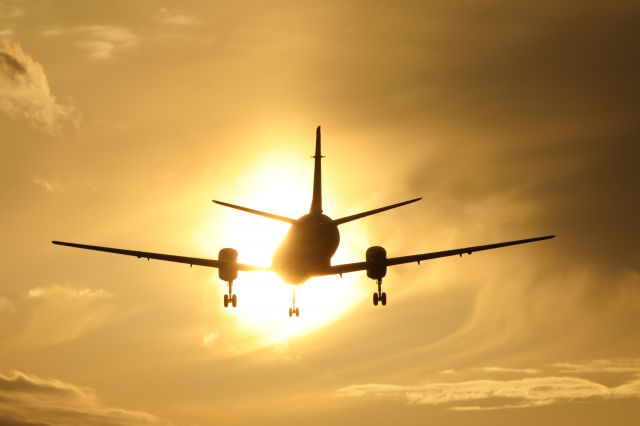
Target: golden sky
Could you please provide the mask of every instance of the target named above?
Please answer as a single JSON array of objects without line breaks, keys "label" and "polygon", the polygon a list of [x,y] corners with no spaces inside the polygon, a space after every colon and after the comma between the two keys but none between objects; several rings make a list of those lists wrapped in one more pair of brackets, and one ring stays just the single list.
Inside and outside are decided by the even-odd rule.
[{"label": "golden sky", "polygon": [[[418,1],[395,2],[205,1],[40,1],[0,0],[0,159],[1,163],[0,424],[34,425],[370,424],[444,424],[451,425],[538,424],[635,425],[640,417],[640,193],[640,78],[638,54],[640,7],[628,1],[482,2]],[[384,287],[390,301],[384,309],[370,304],[374,286],[364,273],[310,280],[300,291],[301,319],[287,318],[290,290],[269,274],[241,274],[236,285],[240,306],[225,311],[216,270],[56,247],[48,243],[54,239],[215,259],[220,247],[238,248],[241,262],[266,264],[287,226],[212,204],[215,198],[297,218],[308,210],[311,193],[314,128],[323,125],[325,213],[335,218],[419,196],[422,202],[341,226],[342,243],[334,262],[362,262],[367,246],[382,245],[394,256],[551,234],[556,240],[390,269]]]}]

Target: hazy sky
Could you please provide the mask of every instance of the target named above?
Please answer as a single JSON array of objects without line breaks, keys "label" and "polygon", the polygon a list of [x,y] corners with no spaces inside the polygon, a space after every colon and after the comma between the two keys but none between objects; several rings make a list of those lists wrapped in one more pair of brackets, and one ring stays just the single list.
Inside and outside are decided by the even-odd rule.
[{"label": "hazy sky", "polygon": [[[437,1],[375,2],[127,1],[0,1],[0,156],[2,177],[0,323],[0,425],[44,425],[379,424],[538,424],[635,425],[640,417],[640,123],[639,6],[627,1],[591,2]],[[342,243],[335,262],[362,261],[367,246],[382,245],[393,256],[556,233],[553,241],[392,268],[384,284],[390,302],[385,308],[371,306],[372,283],[364,273],[310,280],[300,291],[301,319],[288,319],[291,290],[269,275],[241,275],[236,286],[240,306],[225,310],[217,270],[82,251],[50,245],[52,239],[213,258],[221,247],[235,247],[242,262],[266,264],[287,226],[213,205],[214,198],[290,216],[304,215],[310,203],[314,128],[323,125],[325,212],[334,218],[422,195],[422,202],[340,227]]]}]

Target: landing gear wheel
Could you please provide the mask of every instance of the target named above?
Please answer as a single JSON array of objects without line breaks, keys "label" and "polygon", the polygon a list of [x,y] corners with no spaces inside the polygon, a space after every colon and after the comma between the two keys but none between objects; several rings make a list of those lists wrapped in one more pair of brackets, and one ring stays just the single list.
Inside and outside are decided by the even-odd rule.
[{"label": "landing gear wheel", "polygon": [[289,317],[292,317],[293,311],[292,307],[291,309],[290,307],[288,311]]},{"label": "landing gear wheel", "polygon": [[295,313],[296,317],[299,317],[299,308],[295,308]]},{"label": "landing gear wheel", "polygon": [[374,306],[377,306],[380,302],[382,306],[385,306],[387,302],[387,296],[385,292],[382,292],[382,279],[380,278],[376,280],[377,288],[377,292],[373,293],[373,302]]},{"label": "landing gear wheel", "polygon": [[229,297],[226,293],[224,296],[224,307],[227,308],[229,303]]},{"label": "landing gear wheel", "polygon": [[[231,297],[231,303],[234,308],[237,306],[237,298],[236,294],[233,294]],[[386,298],[385,299],[386,301]],[[384,302],[383,303],[384,305]]]}]

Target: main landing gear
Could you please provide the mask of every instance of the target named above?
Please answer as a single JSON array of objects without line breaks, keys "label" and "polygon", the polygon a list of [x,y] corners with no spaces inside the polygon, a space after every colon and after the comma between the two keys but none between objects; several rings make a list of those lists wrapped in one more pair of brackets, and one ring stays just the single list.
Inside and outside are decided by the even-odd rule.
[{"label": "main landing gear", "polygon": [[227,308],[230,302],[234,309],[237,305],[237,295],[232,292],[233,281],[229,281],[228,283],[227,281],[228,287],[228,294],[224,294],[224,307]]},{"label": "main landing gear", "polygon": [[386,293],[381,291],[382,287],[382,279],[377,279],[377,285],[378,289],[376,293],[373,293],[373,302],[374,306],[377,306],[379,302],[384,306],[386,305],[387,300]]},{"label": "main landing gear", "polygon": [[296,292],[294,287],[292,295],[292,307],[290,307],[288,311],[289,317],[291,317],[294,315],[297,317],[299,317],[299,308],[296,307]]}]

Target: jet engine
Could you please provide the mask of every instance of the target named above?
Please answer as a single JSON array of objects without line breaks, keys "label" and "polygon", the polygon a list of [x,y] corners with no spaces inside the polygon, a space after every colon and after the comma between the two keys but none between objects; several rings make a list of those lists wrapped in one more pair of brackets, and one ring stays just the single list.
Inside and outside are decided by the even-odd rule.
[{"label": "jet engine", "polygon": [[372,279],[379,280],[386,276],[387,267],[386,262],[387,257],[386,250],[382,247],[378,246],[374,246],[367,249],[366,254],[367,272],[367,276]]},{"label": "jet engine", "polygon": [[237,277],[238,273],[237,264],[238,253],[235,249],[231,248],[224,248],[219,251],[218,260],[220,262],[220,266],[218,269],[219,274],[219,278],[223,281],[229,282],[233,282]]}]

